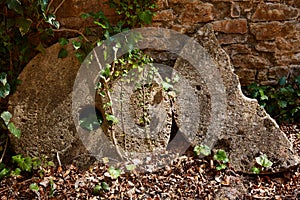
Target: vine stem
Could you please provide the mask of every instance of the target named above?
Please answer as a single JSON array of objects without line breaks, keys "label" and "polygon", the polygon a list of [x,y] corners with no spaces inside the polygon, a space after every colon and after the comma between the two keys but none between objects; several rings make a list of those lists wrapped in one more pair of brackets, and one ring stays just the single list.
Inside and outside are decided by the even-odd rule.
[{"label": "vine stem", "polygon": [[79,31],[74,29],[63,28],[61,29],[53,29],[54,32],[64,32],[62,31],[72,32],[76,33],[82,36],[85,41],[89,42],[89,41],[83,33]]},{"label": "vine stem", "polygon": [[[119,155],[122,160],[123,158],[123,156],[120,151],[119,147],[117,143],[117,141],[114,130],[112,128],[111,132],[111,136],[113,141],[114,146],[115,145],[118,156]],[[112,103],[112,101],[109,91],[108,84],[108,80],[104,81],[104,86],[106,90],[106,94],[108,99],[109,100],[107,101]],[[99,65],[101,71],[101,66],[102,66],[98,58],[98,56],[95,50],[93,50],[94,55],[96,59],[98,65]],[[114,114],[113,108],[111,105],[110,107],[112,115]],[[113,71],[114,69],[114,63],[112,69]],[[112,75],[111,73],[110,75]]]},{"label": "vine stem", "polygon": [[62,6],[65,1],[66,0],[62,0],[60,4],[56,7],[53,13],[53,14],[57,14],[56,13],[61,6]]},{"label": "vine stem", "polygon": [[8,144],[8,138],[7,136],[5,145],[1,158],[0,157],[0,162],[1,164],[4,157]]}]

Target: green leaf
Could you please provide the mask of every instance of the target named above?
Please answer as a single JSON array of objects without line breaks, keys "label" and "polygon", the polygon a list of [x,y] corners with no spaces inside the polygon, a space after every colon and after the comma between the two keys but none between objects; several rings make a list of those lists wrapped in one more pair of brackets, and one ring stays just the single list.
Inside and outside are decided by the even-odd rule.
[{"label": "green leaf", "polygon": [[281,77],[278,82],[278,84],[282,86],[286,84],[287,80],[287,78],[285,77]]},{"label": "green leaf", "polygon": [[136,166],[137,165],[132,164],[130,165],[126,165],[126,169],[129,171],[131,171],[135,170]]},{"label": "green leaf", "polygon": [[117,179],[121,174],[121,170],[119,169],[115,169],[115,168],[111,166],[110,168],[109,166],[108,172],[110,175],[112,179]]},{"label": "green leaf", "polygon": [[1,179],[9,174],[10,171],[8,170],[10,169],[4,168],[0,171],[0,179]]},{"label": "green leaf", "polygon": [[263,167],[264,167],[268,168],[272,166],[273,164],[267,157],[267,155],[263,154],[260,156],[255,158],[256,162]]},{"label": "green leaf", "polygon": [[282,108],[286,108],[288,104],[288,102],[279,100],[278,103],[279,107]]},{"label": "green leaf", "polygon": [[256,167],[252,167],[251,171],[255,174],[259,174],[260,173],[260,169]]},{"label": "green leaf", "polygon": [[17,168],[13,171],[11,171],[11,176],[19,176],[21,173],[21,169],[19,168]]},{"label": "green leaf", "polygon": [[221,170],[226,169],[227,166],[224,164],[219,164],[216,166],[216,170],[219,170],[217,171]]},{"label": "green leaf", "polygon": [[208,146],[201,144],[202,145],[198,145],[194,147],[194,152],[196,155],[200,155],[201,154],[205,156],[209,156],[211,154],[211,150]]},{"label": "green leaf", "polygon": [[168,83],[168,82],[163,81],[162,84],[163,89],[166,91],[174,87],[173,86],[173,85]]},{"label": "green leaf", "polygon": [[68,52],[65,48],[61,48],[58,54],[58,58],[64,58],[68,56]]},{"label": "green leaf", "polygon": [[221,149],[217,151],[213,158],[215,159],[213,160],[222,161],[224,163],[228,163],[229,161],[229,160],[225,151]]},{"label": "green leaf", "polygon": [[39,188],[37,184],[38,183],[32,183],[31,185],[30,183],[29,189],[37,192],[38,190],[39,192]]},{"label": "green leaf", "polygon": [[61,45],[63,46],[68,44],[69,42],[70,41],[66,38],[62,37],[63,38],[59,38],[58,41],[60,44]]},{"label": "green leaf", "polygon": [[152,20],[152,17],[153,13],[149,10],[144,10],[146,11],[139,12],[138,15],[140,19],[140,20],[146,24],[151,24]]},{"label": "green leaf", "polygon": [[44,55],[46,54],[46,51],[43,45],[41,44],[43,43],[39,43],[37,47],[36,45],[35,51],[36,50],[40,52]]},{"label": "green leaf", "polygon": [[0,97],[3,98],[7,97],[9,95],[10,91],[10,86],[7,82],[5,85],[0,85]]},{"label": "green leaf", "polygon": [[17,13],[23,15],[23,7],[20,0],[7,0],[7,4],[8,8],[13,10]]},{"label": "green leaf", "polygon": [[102,191],[102,187],[99,185],[95,185],[94,189],[93,190],[93,195],[100,195]]},{"label": "green leaf", "polygon": [[13,125],[15,124],[11,122],[8,124],[8,129],[10,132],[11,133],[15,136],[15,137],[20,138],[21,134],[21,130],[15,127],[17,126]]},{"label": "green leaf", "polygon": [[22,36],[24,36],[30,29],[31,23],[32,25],[32,20],[30,19],[21,18],[17,20],[16,23]]},{"label": "green leaf", "polygon": [[114,115],[106,114],[106,120],[112,122],[112,124],[117,124],[118,122],[118,120]]},{"label": "green leaf", "polygon": [[79,41],[72,41],[72,44],[75,50],[78,50],[81,46],[81,42]]},{"label": "green leaf", "polygon": [[295,78],[295,82],[299,84],[297,85],[300,85],[300,76],[298,76]]},{"label": "green leaf", "polygon": [[45,21],[52,25],[57,29],[59,29],[60,25],[58,21],[56,21],[56,16],[54,14],[50,14],[46,17]]},{"label": "green leaf", "polygon": [[1,82],[3,86],[5,86],[7,82],[7,74],[3,72],[1,73],[0,74],[0,82]]},{"label": "green leaf", "polygon": [[106,182],[102,182],[101,185],[101,186],[105,191],[109,191],[110,187],[109,186]]},{"label": "green leaf", "polygon": [[2,111],[1,117],[4,121],[6,126],[9,124],[11,117],[12,119],[12,114],[10,112],[6,111],[4,111],[3,113]]},{"label": "green leaf", "polygon": [[38,3],[41,7],[41,9],[44,13],[46,11],[48,4],[48,0],[39,0]]}]

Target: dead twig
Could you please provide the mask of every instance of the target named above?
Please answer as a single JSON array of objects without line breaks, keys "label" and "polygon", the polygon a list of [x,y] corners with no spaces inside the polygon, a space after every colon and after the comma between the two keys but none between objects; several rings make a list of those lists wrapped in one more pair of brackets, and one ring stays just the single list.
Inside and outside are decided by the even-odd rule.
[{"label": "dead twig", "polygon": [[69,32],[73,32],[78,34],[82,36],[85,41],[89,42],[89,41],[83,33],[79,31],[74,29],[63,28],[61,29],[53,29],[54,32],[63,32],[64,31]]},{"label": "dead twig", "polygon": [[0,157],[0,162],[1,164],[4,157],[8,144],[8,138],[7,136],[5,145],[1,158]]}]

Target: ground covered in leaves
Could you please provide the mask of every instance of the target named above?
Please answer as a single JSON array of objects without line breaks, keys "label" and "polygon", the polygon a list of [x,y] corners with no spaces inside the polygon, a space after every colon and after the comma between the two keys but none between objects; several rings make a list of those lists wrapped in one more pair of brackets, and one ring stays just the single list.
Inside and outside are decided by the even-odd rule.
[{"label": "ground covered in leaves", "polygon": [[[145,199],[149,200],[168,199],[272,199],[300,199],[300,166],[293,168],[286,172],[270,175],[248,175],[235,172],[230,166],[226,169],[218,172],[209,157],[203,159],[190,155],[186,155],[175,161],[171,164],[154,172],[140,173],[133,171],[124,171],[117,179],[113,179],[107,171],[109,167],[104,164],[91,167],[87,170],[78,170],[75,166],[71,166],[45,169],[42,177],[39,173],[16,177],[7,177],[0,182],[0,194],[1,200],[10,199]],[[300,156],[300,125],[282,125],[282,129],[293,143],[296,150]]]}]

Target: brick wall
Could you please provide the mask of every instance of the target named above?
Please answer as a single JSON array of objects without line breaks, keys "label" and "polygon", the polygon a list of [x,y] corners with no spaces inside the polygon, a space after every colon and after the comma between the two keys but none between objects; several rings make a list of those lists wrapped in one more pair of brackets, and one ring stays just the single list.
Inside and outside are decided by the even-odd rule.
[{"label": "brick wall", "polygon": [[[212,23],[218,39],[220,43],[230,56],[236,71],[240,78],[242,85],[246,85],[254,81],[260,82],[262,84],[276,84],[278,79],[283,76],[292,75],[300,75],[300,0],[198,0],[157,0],[158,7],[156,15],[153,20],[153,26],[169,28],[183,33],[190,34],[194,33],[199,27],[206,23]],[[102,10],[112,20],[116,22],[117,18],[112,10],[106,5],[102,3],[107,0],[92,0],[88,1],[80,0],[71,0],[72,2],[65,3],[58,12],[57,15],[64,28],[82,28],[86,25],[86,21],[80,19],[80,14],[85,12]]]},{"label": "brick wall", "polygon": [[153,25],[156,26],[170,28],[183,33],[194,33],[198,27],[206,23],[212,23],[218,39],[220,43],[230,56],[236,71],[240,78],[242,85],[246,85],[254,81],[260,82],[262,84],[276,84],[279,77],[290,75],[291,76],[300,75],[300,0],[201,0],[158,0],[158,5],[157,14],[153,20]]}]

